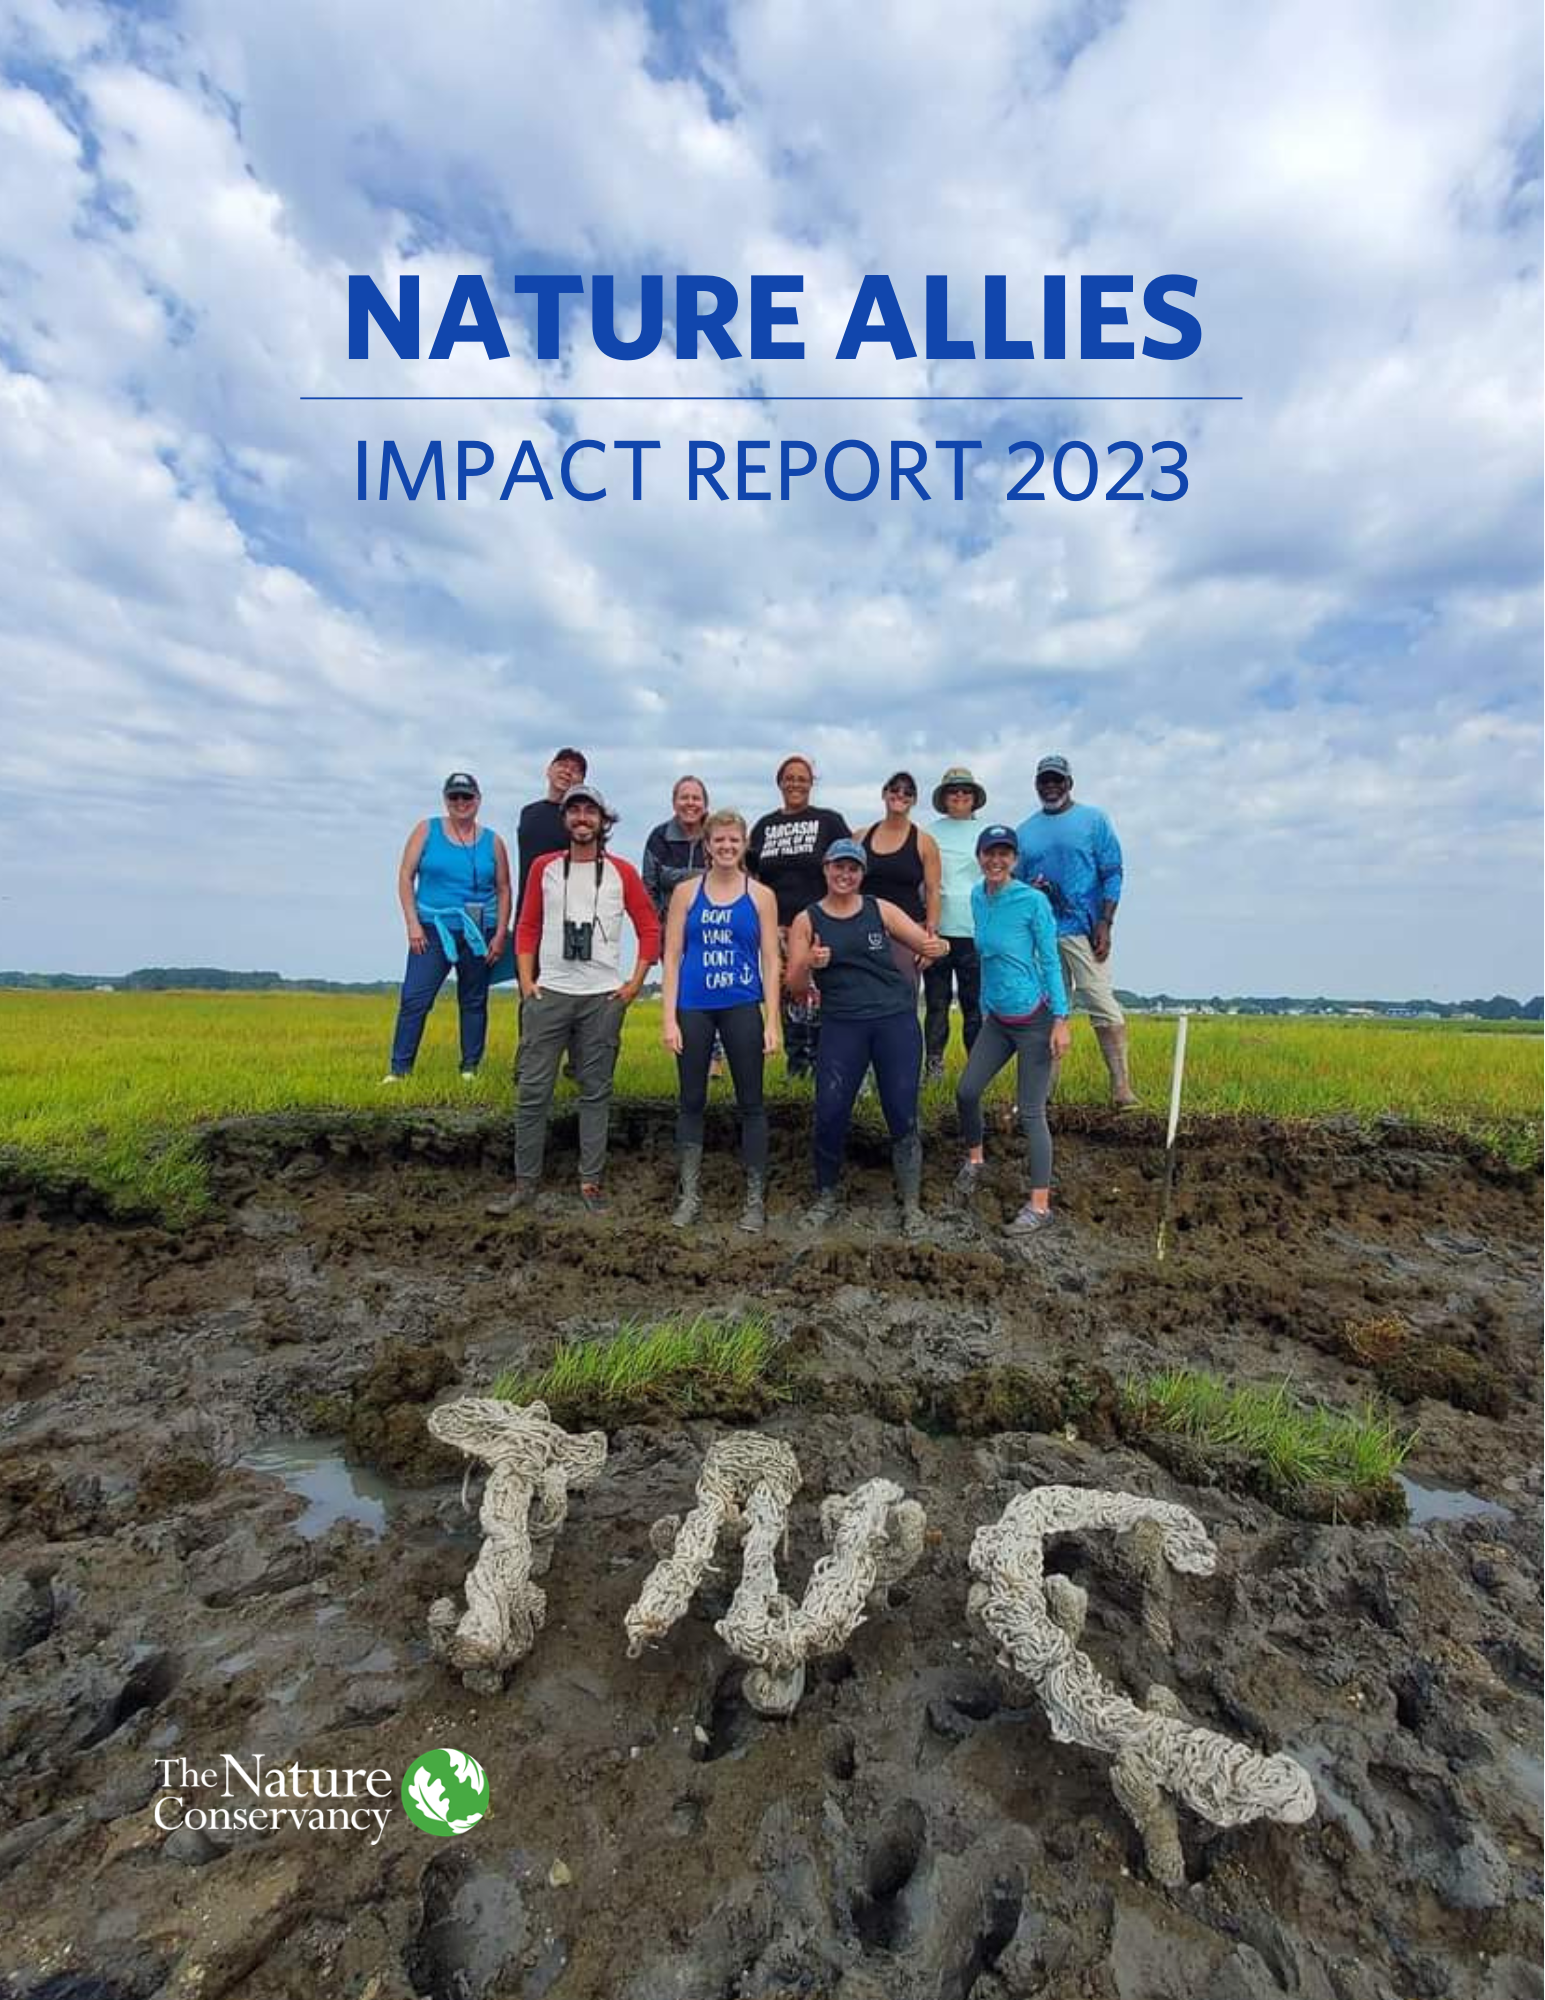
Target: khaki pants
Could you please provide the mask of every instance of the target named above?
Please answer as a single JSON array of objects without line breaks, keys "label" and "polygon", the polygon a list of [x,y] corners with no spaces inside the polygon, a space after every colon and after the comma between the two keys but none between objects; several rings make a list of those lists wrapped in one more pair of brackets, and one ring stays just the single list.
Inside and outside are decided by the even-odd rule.
[{"label": "khaki pants", "polygon": [[576,996],[549,989],[523,1003],[522,1050],[515,1119],[515,1168],[517,1180],[539,1180],[542,1171],[548,1116],[562,1058],[567,1053],[578,1084],[579,1175],[582,1183],[599,1183],[605,1165],[612,1085],[626,1009],[612,994]]},{"label": "khaki pants", "polygon": [[1088,936],[1071,934],[1058,937],[1059,956],[1070,1005],[1081,1006],[1096,1027],[1119,1027],[1124,1025],[1124,1015],[1114,995],[1108,960],[1103,964],[1096,959]]}]

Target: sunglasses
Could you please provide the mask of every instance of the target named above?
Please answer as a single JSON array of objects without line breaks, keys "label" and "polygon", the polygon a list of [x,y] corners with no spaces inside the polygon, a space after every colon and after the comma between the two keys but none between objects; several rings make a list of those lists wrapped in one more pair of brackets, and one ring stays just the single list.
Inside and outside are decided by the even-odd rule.
[{"label": "sunglasses", "polygon": [[462,803],[475,801],[479,795],[473,792],[458,790],[443,794],[448,801]]},{"label": "sunglasses", "polygon": [[899,797],[907,799],[915,799],[917,794],[914,788],[903,785],[890,785],[885,788],[886,795]]}]

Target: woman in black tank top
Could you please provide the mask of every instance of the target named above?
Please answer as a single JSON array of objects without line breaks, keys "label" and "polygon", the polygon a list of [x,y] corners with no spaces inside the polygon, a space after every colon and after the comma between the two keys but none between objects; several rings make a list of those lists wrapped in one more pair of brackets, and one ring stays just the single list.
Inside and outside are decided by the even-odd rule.
[{"label": "woman in black tank top", "polygon": [[896,946],[931,960],[946,955],[949,944],[924,930],[891,901],[860,893],[868,857],[857,840],[835,840],[824,857],[827,894],[800,914],[790,928],[786,983],[801,995],[814,982],[821,996],[822,1030],[816,1058],[814,1141],[817,1199],[808,1221],[819,1228],[837,1214],[837,1190],[853,1106],[865,1074],[873,1064],[883,1112],[892,1138],[892,1157],[905,1234],[918,1234],[924,1224],[920,1203],[921,1148],[916,1122],[922,1047],[913,985],[899,971],[891,954]]},{"label": "woman in black tank top", "polygon": [[[939,849],[933,836],[913,826],[910,815],[918,795],[915,778],[907,771],[897,771],[881,790],[886,816],[858,833],[868,859],[864,886],[867,893],[893,904],[914,922],[932,933],[937,933],[941,898],[941,865]],[[919,970],[917,956],[899,941],[894,946],[895,963],[916,988]]]}]

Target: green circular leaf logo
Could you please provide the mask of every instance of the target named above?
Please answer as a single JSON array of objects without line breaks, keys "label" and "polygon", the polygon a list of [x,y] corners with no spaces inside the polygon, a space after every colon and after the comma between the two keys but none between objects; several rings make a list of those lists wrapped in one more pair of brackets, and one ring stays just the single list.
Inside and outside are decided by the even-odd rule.
[{"label": "green circular leaf logo", "polygon": [[486,1816],[488,1809],[488,1785],[485,1770],[471,1757],[456,1748],[435,1748],[421,1754],[407,1769],[401,1787],[402,1804],[409,1820],[423,1832],[449,1838],[463,1833]]}]

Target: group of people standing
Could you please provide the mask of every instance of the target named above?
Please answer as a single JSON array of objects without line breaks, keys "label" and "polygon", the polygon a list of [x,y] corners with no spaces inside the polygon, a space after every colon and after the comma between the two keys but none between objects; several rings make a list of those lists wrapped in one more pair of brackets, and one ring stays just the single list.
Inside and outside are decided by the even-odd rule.
[{"label": "group of people standing", "polygon": [[[578,1086],[580,1200],[601,1211],[612,1080],[626,1011],[652,965],[663,959],[662,1037],[679,1070],[677,1227],[688,1228],[701,1216],[704,1124],[711,1070],[727,1061],[739,1113],[746,1231],[765,1228],[768,1133],[763,1091],[764,1059],[782,1049],[789,1077],[814,1076],[815,1227],[834,1217],[853,1106],[871,1071],[887,1126],[904,1233],[922,1229],[919,1097],[923,1080],[942,1077],[953,993],[959,1002],[967,1061],[955,1094],[965,1148],[955,1190],[968,1201],[984,1172],[982,1096],[996,1074],[1017,1060],[1017,1112],[1030,1149],[1028,1196],[1009,1229],[1032,1236],[1050,1223],[1051,1142],[1046,1112],[1075,997],[1091,1015],[1118,1107],[1137,1103],[1128,1076],[1125,1021],[1109,980],[1110,937],[1123,883],[1120,846],[1105,814],[1072,800],[1072,771],[1062,756],[1043,757],[1034,775],[1039,809],[1018,826],[980,821],[988,794],[967,768],[947,769],[931,795],[936,817],[926,830],[912,821],[919,790],[910,772],[896,771],[881,789],[882,815],[855,833],[840,813],[813,803],[815,768],[803,755],[786,757],[775,775],[782,803],[749,826],[738,812],[711,810],[707,785],[690,775],[676,781],[669,816],[648,834],[640,869],[608,849],[616,818],[589,779],[584,754],[564,747],[547,766],[547,793],[520,814],[515,871],[502,838],[478,824],[479,788],[468,772],[453,773],[444,786],[445,815],[415,826],[402,855],[398,886],[410,947],[387,1084],[410,1073],[430,1006],[451,967],[457,971],[463,1077],[475,1076],[485,1050],[489,982],[514,975],[521,992],[512,1209],[531,1203],[540,1184],[549,1107],[565,1056]],[[624,927],[635,933],[634,969],[621,976]]]}]

